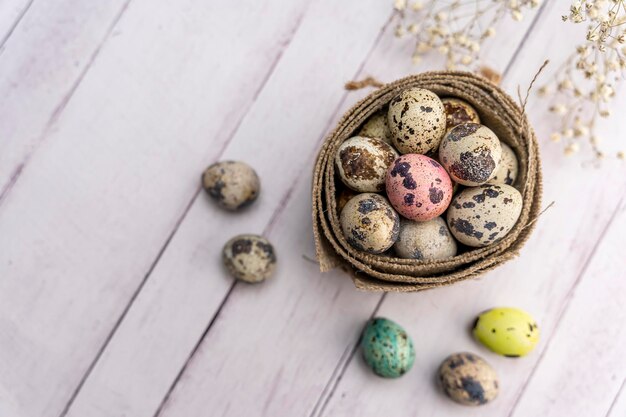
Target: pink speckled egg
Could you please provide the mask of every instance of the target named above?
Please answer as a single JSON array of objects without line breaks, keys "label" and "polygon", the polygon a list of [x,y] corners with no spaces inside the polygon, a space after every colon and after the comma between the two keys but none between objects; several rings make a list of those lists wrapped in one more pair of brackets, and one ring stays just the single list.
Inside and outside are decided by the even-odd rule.
[{"label": "pink speckled egg", "polygon": [[421,154],[405,154],[396,159],[388,169],[386,180],[386,190],[390,202],[399,213],[406,218],[417,221],[428,221],[440,215],[448,208],[453,194],[453,186],[449,175],[439,163],[433,159]]}]

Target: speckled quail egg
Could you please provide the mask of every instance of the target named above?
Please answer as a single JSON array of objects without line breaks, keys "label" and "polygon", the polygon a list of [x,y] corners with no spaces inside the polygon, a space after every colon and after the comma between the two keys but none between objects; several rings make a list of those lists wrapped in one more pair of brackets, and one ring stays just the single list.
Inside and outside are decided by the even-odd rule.
[{"label": "speckled quail egg", "polygon": [[441,100],[444,106],[446,115],[446,130],[449,130],[457,125],[470,122],[480,124],[480,118],[476,110],[466,101],[456,98],[448,98],[442,98]]},{"label": "speckled quail egg", "polygon": [[489,182],[492,183],[500,183],[510,185],[512,185],[517,177],[519,167],[517,157],[514,151],[508,145],[501,141],[500,143],[502,150],[501,160],[495,175]]},{"label": "speckled quail egg", "polygon": [[339,148],[335,157],[335,162],[339,176],[343,183],[350,188],[356,191],[363,192],[375,192],[384,190],[386,172],[389,166],[398,155],[394,148],[390,145],[378,139],[357,136],[349,139],[342,143]]},{"label": "speckled quail egg", "polygon": [[457,245],[455,240],[451,235],[446,223],[440,216],[425,222],[419,222],[403,219],[401,220],[399,237],[394,245],[394,249],[397,255],[402,258],[411,258],[421,260],[441,260],[450,258],[456,255],[457,251]]},{"label": "speckled quail egg", "polygon": [[275,269],[276,259],[274,248],[268,240],[258,235],[245,234],[234,237],[226,243],[223,249],[223,260],[224,264],[230,273],[237,279],[250,283],[258,283],[270,277]]},{"label": "speckled quail egg", "polygon": [[446,171],[437,161],[424,155],[414,154],[405,154],[396,159],[389,168],[386,181],[386,191],[391,203],[400,214],[409,219],[417,221],[426,221],[441,215],[447,208],[452,197],[452,183]]},{"label": "speckled quail egg", "polygon": [[499,390],[499,384],[497,375],[493,368],[483,359],[477,355],[472,353],[463,352],[454,354],[445,359],[441,365],[438,372],[438,378],[441,386],[445,394],[454,401],[461,404],[474,406],[486,404],[497,397]]},{"label": "speckled quail egg", "polygon": [[366,121],[358,132],[357,136],[376,138],[392,145],[392,136],[388,125],[387,116],[387,110],[385,109],[375,113]]},{"label": "speckled quail egg", "polygon": [[446,130],[446,116],[443,104],[437,95],[429,90],[418,88],[411,88],[403,91],[390,102],[388,114],[388,121],[393,143],[398,151],[402,154],[412,153],[425,154],[430,151],[437,149]]},{"label": "speckled quail egg", "polygon": [[456,126],[448,132],[442,141],[439,150],[439,159],[454,181],[466,186],[476,186],[488,182],[496,173],[501,157],[502,150],[499,139],[490,129],[485,126],[474,123],[467,123]]},{"label": "speckled quail egg", "polygon": [[413,342],[409,335],[401,326],[394,322],[385,318],[378,317],[371,320],[367,323],[363,331],[361,341],[361,347],[364,359],[367,364],[377,375],[388,378],[398,378],[410,370],[413,365],[415,358],[415,352]]},{"label": "speckled quail egg", "polygon": [[229,210],[236,210],[250,204],[255,201],[259,194],[260,190],[260,180],[253,168],[245,163],[236,161],[222,161],[212,165],[205,170],[202,177],[202,181],[203,187],[210,197],[216,200],[219,205]]},{"label": "speckled quail egg", "polygon": [[522,208],[522,196],[514,187],[504,184],[486,184],[479,187],[466,188],[454,197],[447,213],[447,222],[452,233],[459,242],[472,247],[482,247],[498,242],[508,234],[519,218]]},{"label": "speckled quail egg", "polygon": [[343,233],[348,243],[356,249],[376,254],[382,253],[392,247],[398,237],[400,220],[398,215],[385,197],[372,193],[364,193],[358,195],[347,202],[340,215],[340,222]]},{"label": "speckled quail egg", "polygon": [[536,346],[540,337],[538,325],[531,315],[521,309],[505,307],[491,309],[480,314],[474,322],[473,331],[474,336],[484,345],[494,352],[507,357],[517,357],[524,356],[533,350]]}]

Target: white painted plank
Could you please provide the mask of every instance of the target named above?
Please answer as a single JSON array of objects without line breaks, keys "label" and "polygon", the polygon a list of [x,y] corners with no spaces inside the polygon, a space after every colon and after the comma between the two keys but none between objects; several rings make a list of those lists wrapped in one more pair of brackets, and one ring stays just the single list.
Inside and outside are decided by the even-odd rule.
[{"label": "white painted plank", "polygon": [[[88,2],[77,0],[35,1],[12,32],[10,37],[0,52],[0,109],[0,204],[10,191],[26,164],[58,117],[77,86],[97,55],[99,48],[110,34],[113,26],[124,10],[127,0],[117,0],[102,2]],[[1,10],[15,2],[2,3],[0,7],[0,16],[4,16]],[[4,26],[0,20],[0,29]]]},{"label": "white painted plank", "polygon": [[[293,198],[284,211],[284,215],[274,219],[277,228],[269,233],[283,254],[280,259],[282,271],[273,283],[259,290],[237,286],[231,295],[171,396],[163,416],[198,415],[209,409],[216,414],[236,415],[257,414],[274,415],[312,413],[319,409],[318,399],[327,387],[325,383],[347,359],[349,350],[379,295],[358,293],[352,289],[347,295],[342,291],[330,301],[326,298],[332,291],[322,294],[310,288],[336,288],[350,283],[345,275],[339,283],[334,281],[336,273],[330,276],[320,274],[301,259],[301,253],[313,254],[311,241],[306,247],[301,246],[301,230],[310,230],[309,195],[310,182],[307,171],[306,178],[298,183]],[[378,67],[373,62],[393,62],[394,56],[389,47],[391,31],[387,31],[365,68],[360,75]],[[343,314],[336,314],[334,304],[341,302],[345,305]],[[404,58],[404,75],[411,64]],[[392,71],[400,71],[396,65]]]},{"label": "white painted plank", "polygon": [[16,185],[0,207],[0,361],[1,389],[6,401],[17,405],[18,415],[28,417],[58,415],[147,271],[199,185],[199,173],[218,153],[269,74],[309,2],[245,1],[232,8],[229,2],[134,0],[109,40],[38,152],[33,156]]},{"label": "white painted plank", "polygon": [[623,235],[626,230],[626,204],[622,204],[606,231],[605,235],[574,293],[572,299],[539,363],[537,370],[532,374],[528,386],[511,416],[517,417],[530,415],[585,417],[605,414],[617,396],[626,377],[626,326],[626,309],[623,304],[626,299],[626,281],[623,274],[626,267],[623,246]]},{"label": "white painted plank", "polygon": [[610,407],[606,417],[618,417],[626,415],[626,377],[623,381],[621,386],[615,398]]},{"label": "white painted plank", "polygon": [[3,0],[0,4],[0,56],[8,39],[9,39],[22,18],[28,10],[33,1],[31,0]]},{"label": "white painted plank", "polygon": [[[439,416],[456,415],[462,411],[465,415],[497,416],[508,415],[522,390],[557,322],[569,292],[575,283],[620,198],[626,190],[623,181],[623,167],[607,164],[601,172],[590,167],[582,168],[579,161],[562,159],[560,147],[541,141],[545,179],[544,201],[556,200],[556,205],[542,217],[534,234],[522,252],[522,256],[478,280],[420,294],[391,294],[384,300],[379,313],[403,324],[417,343],[417,358],[415,368],[399,381],[382,381],[366,369],[358,355],[350,364],[331,400],[325,416],[356,415],[376,415],[382,412]],[[532,312],[542,328],[543,341],[535,352],[528,357],[518,360],[497,357],[473,341],[468,330],[475,315],[484,309],[503,305],[517,306]],[[501,377],[500,397],[492,404],[477,409],[461,407],[444,398],[436,387],[435,374],[439,363],[450,353],[465,350],[477,352],[494,365]],[[526,85],[545,57],[542,46],[548,38],[560,49],[549,53],[556,63],[560,54],[567,51],[568,28],[557,24],[561,11],[552,2],[547,8],[528,40],[504,84],[512,93],[517,84]],[[530,105],[529,110],[531,120],[543,138],[547,137],[552,119],[538,107]],[[606,126],[607,133],[618,135],[618,126]],[[626,106],[625,98],[620,99],[619,106]]]},{"label": "white painted plank", "polygon": [[[300,344],[317,335],[345,335],[345,343],[319,353],[327,366],[310,369],[313,387],[299,387],[308,391],[307,399],[298,406],[305,410],[314,402],[343,351],[356,337],[358,330],[344,309],[358,317],[373,308],[376,297],[367,296],[358,304],[351,282],[345,279],[319,278],[317,266],[303,261],[302,254],[314,252],[302,248],[301,241],[310,246],[311,237],[308,189],[312,157],[340,99],[344,96],[343,83],[353,76],[390,15],[389,5],[375,0],[353,0],[349,3],[323,0],[312,3],[295,37],[248,115],[233,138],[223,157],[249,161],[261,176],[263,190],[258,201],[243,213],[231,214],[220,210],[203,195],[197,200],[132,308],[70,409],[70,416],[101,415],[112,411],[137,416],[152,415],[196,344],[232,283],[221,267],[220,254],[222,245],[235,234],[245,232],[261,233],[271,219],[282,210],[296,179],[300,177],[297,200],[298,227],[291,227],[293,238],[276,240],[280,271],[273,281],[260,286],[235,289],[235,293],[257,300],[254,305],[262,310],[272,308],[271,314],[252,313],[241,323],[226,330],[236,332],[243,357],[254,361],[248,349],[262,348],[257,340],[247,345],[247,339],[267,327],[274,333],[305,322],[299,312],[302,308],[308,316],[334,314],[347,316],[340,329],[326,328],[323,321],[301,337]],[[225,412],[232,401],[230,413],[234,415],[255,410],[255,397],[268,402],[268,410],[281,409],[280,401],[260,384],[255,396],[250,396],[250,401],[238,401],[230,390],[236,388],[241,375],[224,370],[217,389],[212,391],[213,413]],[[270,383],[275,377],[269,367],[267,375],[258,374],[254,377]],[[264,349],[280,354],[267,337]],[[232,361],[229,365],[250,366],[246,360]],[[230,348],[215,345],[220,352],[227,355]],[[285,370],[285,376],[295,373],[294,366]],[[274,315],[279,312],[273,305],[280,306],[280,318],[274,321]],[[287,320],[293,308],[295,318]],[[218,363],[226,366],[226,357]],[[278,381],[282,390],[285,381]],[[285,211],[295,211],[290,205]],[[223,315],[231,314],[225,308]]]}]

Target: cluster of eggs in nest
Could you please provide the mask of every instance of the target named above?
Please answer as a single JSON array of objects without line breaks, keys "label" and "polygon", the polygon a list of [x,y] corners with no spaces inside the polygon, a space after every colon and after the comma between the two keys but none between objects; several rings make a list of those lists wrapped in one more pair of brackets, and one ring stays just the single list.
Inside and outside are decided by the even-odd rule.
[{"label": "cluster of eggs in nest", "polygon": [[480,248],[499,242],[514,226],[522,211],[522,195],[513,185],[518,173],[518,161],[515,152],[488,127],[482,124],[478,112],[466,101],[452,97],[441,98],[431,91],[420,88],[408,88],[394,97],[386,108],[372,115],[353,137],[339,145],[334,161],[337,174],[344,186],[338,193],[337,203],[342,231],[347,242],[356,249],[373,254],[386,253],[392,249],[397,257],[423,260],[441,260],[454,257],[461,248]]}]

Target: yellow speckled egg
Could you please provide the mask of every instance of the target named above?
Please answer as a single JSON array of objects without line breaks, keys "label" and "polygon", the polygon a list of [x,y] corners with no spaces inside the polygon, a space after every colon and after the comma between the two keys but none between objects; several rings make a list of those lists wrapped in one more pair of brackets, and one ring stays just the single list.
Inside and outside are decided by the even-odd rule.
[{"label": "yellow speckled egg", "polygon": [[487,182],[495,175],[501,158],[502,150],[499,139],[490,129],[485,126],[474,123],[466,123],[457,126],[448,132],[442,141],[439,150],[439,160],[446,169],[454,181],[466,186],[476,186]]},{"label": "yellow speckled egg", "polygon": [[380,195],[372,193],[364,193],[358,195],[347,202],[340,214],[340,222],[343,233],[348,243],[356,249],[376,254],[384,252],[393,246],[398,237],[400,222],[399,216],[388,201]]},{"label": "yellow speckled egg", "polygon": [[399,257],[404,258],[411,258],[421,260],[441,260],[450,258],[456,255],[457,251],[457,243],[451,235],[446,223],[440,216],[425,222],[418,222],[405,219],[401,219],[400,231],[398,239],[394,245],[394,250]]},{"label": "yellow speckled egg", "polygon": [[437,95],[429,90],[418,88],[411,88],[403,91],[390,102],[388,114],[388,123],[392,136],[393,143],[398,151],[402,154],[412,153],[421,154],[437,149],[446,130],[446,116],[443,104]]},{"label": "yellow speckled egg", "polygon": [[477,112],[470,104],[463,100],[456,98],[442,98],[441,100],[444,105],[446,116],[446,130],[449,130],[457,125],[470,122],[480,124],[480,118]]},{"label": "yellow speckled egg", "polygon": [[375,192],[384,190],[387,171],[388,168],[398,155],[395,149],[390,145],[378,139],[357,136],[349,139],[342,143],[339,147],[335,157],[335,162],[340,179],[347,186],[355,191],[364,192]]},{"label": "yellow speckled egg", "polygon": [[474,322],[473,333],[477,340],[494,352],[507,357],[517,357],[524,356],[533,350],[537,344],[540,337],[538,325],[531,315],[521,309],[505,307],[491,309],[480,314]]},{"label": "yellow speckled egg", "polygon": [[520,216],[523,203],[521,194],[514,187],[504,184],[486,184],[479,187],[466,188],[454,196],[447,212],[447,222],[451,232],[458,241],[468,246],[475,247],[483,247],[498,242],[507,235],[514,226]]},{"label": "yellow speckled egg", "polygon": [[498,183],[512,185],[516,179],[518,174],[518,170],[519,170],[517,157],[514,151],[508,145],[501,141],[502,153],[501,160],[495,175],[489,182],[494,183]]},{"label": "yellow speckled egg", "polygon": [[388,125],[387,116],[387,110],[385,109],[375,113],[366,121],[358,132],[358,136],[376,138],[392,145],[392,136]]}]

